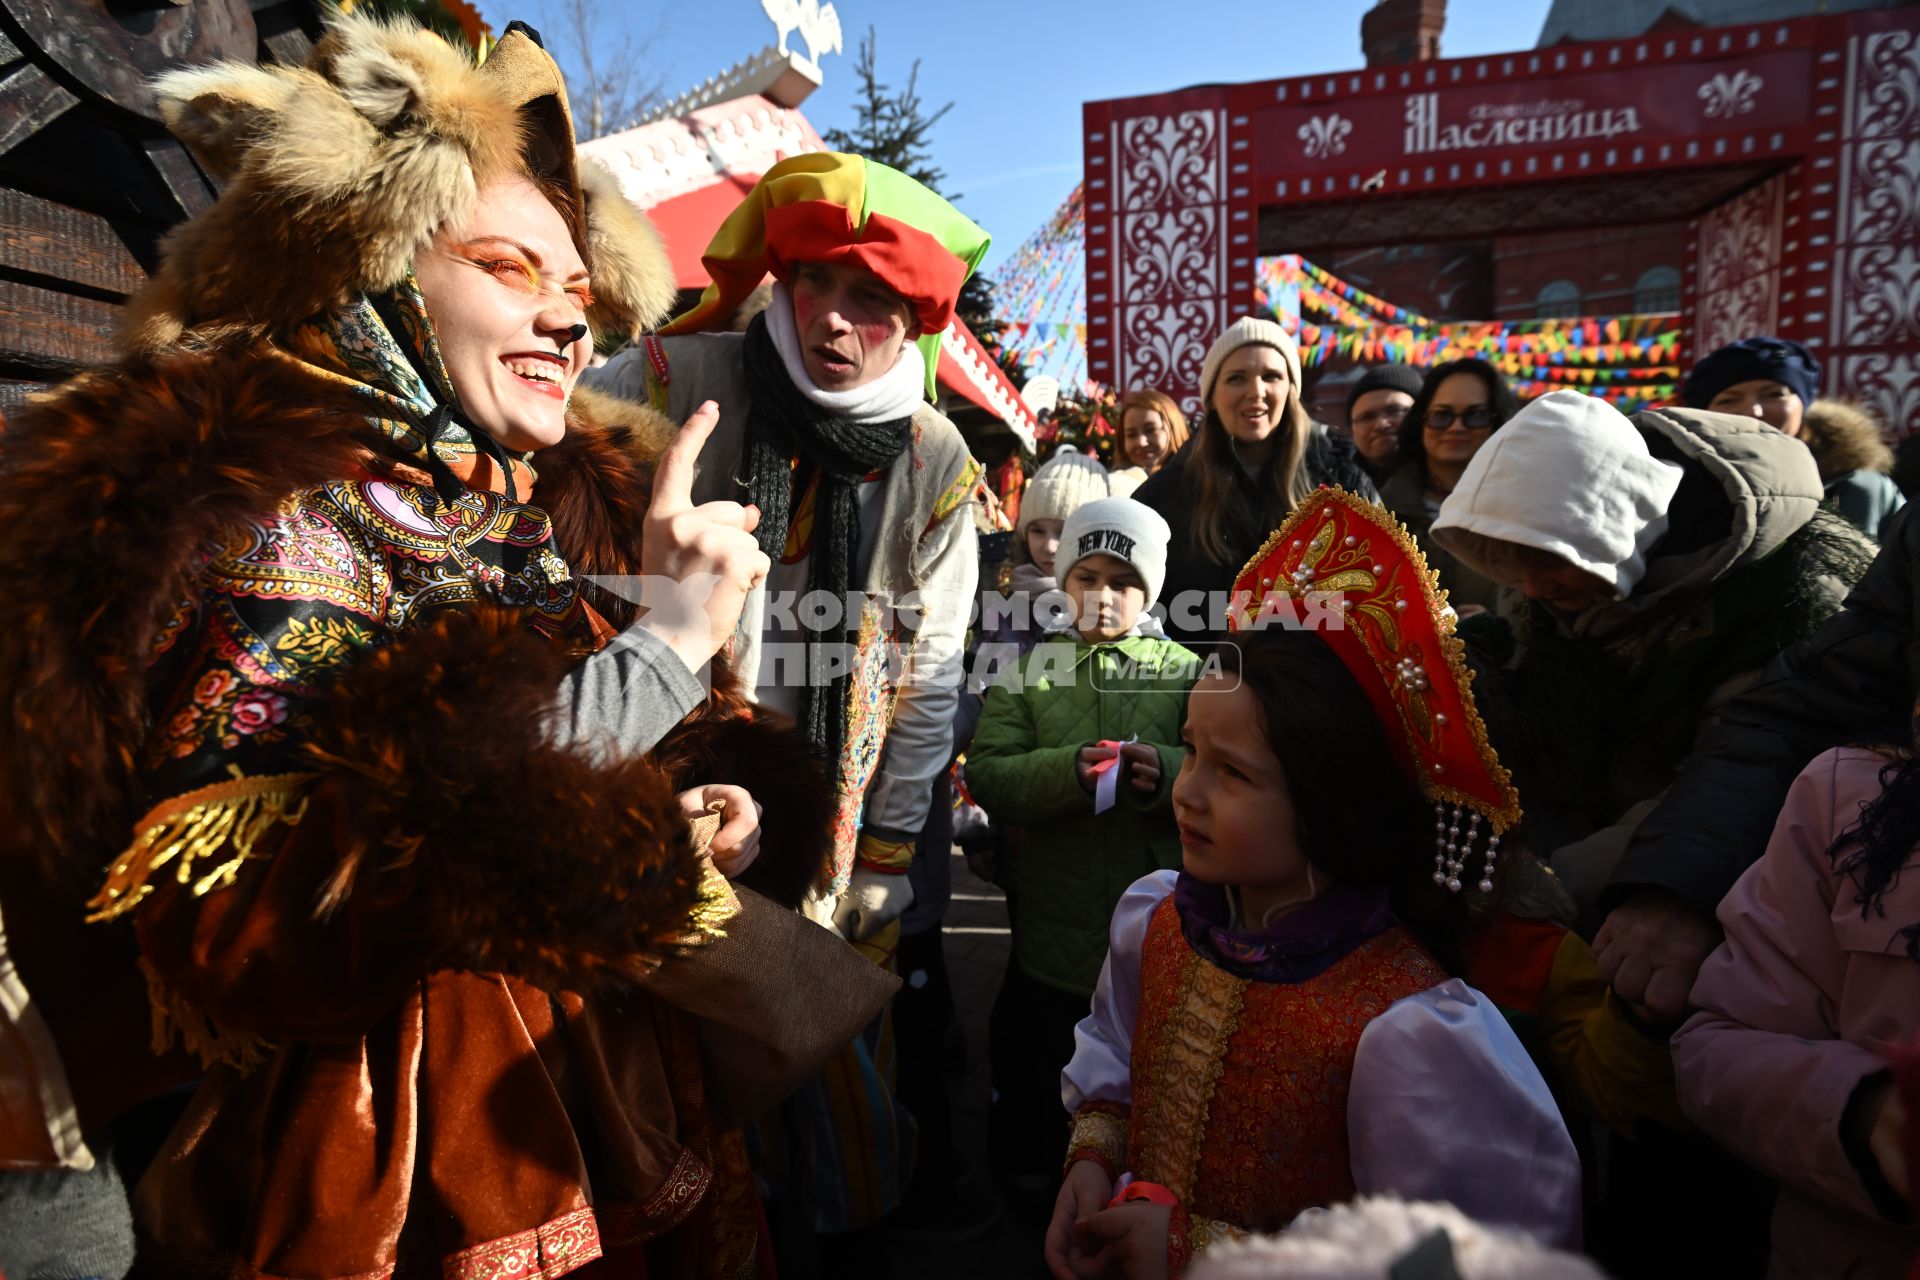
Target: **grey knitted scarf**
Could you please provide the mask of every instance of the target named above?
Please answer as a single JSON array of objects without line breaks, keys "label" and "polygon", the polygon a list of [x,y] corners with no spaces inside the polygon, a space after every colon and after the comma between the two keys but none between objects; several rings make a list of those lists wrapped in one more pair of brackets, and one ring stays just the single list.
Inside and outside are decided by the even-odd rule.
[{"label": "grey knitted scarf", "polygon": [[[809,591],[826,591],[845,604],[851,591],[860,539],[858,487],[865,475],[890,465],[904,452],[910,438],[911,416],[865,425],[833,417],[807,397],[794,382],[769,333],[764,315],[753,319],[744,341],[744,374],[752,404],[746,428],[745,460],[749,500],[761,511],[756,533],[761,549],[777,563],[782,555],[790,532],[793,497],[815,473],[819,478],[810,555]],[[845,736],[847,677],[843,672],[824,685],[814,684],[811,660],[799,702],[799,723],[818,759],[837,761]],[[858,616],[846,609],[839,627],[806,630],[810,654],[821,644],[852,644],[857,638]]]}]

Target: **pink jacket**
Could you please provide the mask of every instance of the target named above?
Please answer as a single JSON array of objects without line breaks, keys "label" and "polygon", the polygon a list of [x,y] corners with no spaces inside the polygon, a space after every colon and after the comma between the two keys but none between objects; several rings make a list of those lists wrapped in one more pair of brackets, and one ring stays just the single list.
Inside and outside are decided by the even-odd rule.
[{"label": "pink jacket", "polygon": [[1840,831],[1857,822],[1861,805],[1877,798],[1886,757],[1860,749],[1840,749],[1817,757],[1793,783],[1765,855],[1742,876],[1717,910],[1726,940],[1705,964],[1691,994],[1698,1011],[1673,1038],[1673,1052],[1681,1107],[1703,1131],[1784,1185],[1774,1216],[1771,1276],[1904,1280],[1920,1243],[1920,1230],[1881,1217],[1840,1141],[1840,1119],[1857,1084],[1885,1067],[1884,1051],[1920,1031],[1920,962],[1909,957],[1897,930],[1920,921],[1920,850],[1883,897],[1885,913],[1864,918],[1852,882],[1837,874],[1827,851]]}]

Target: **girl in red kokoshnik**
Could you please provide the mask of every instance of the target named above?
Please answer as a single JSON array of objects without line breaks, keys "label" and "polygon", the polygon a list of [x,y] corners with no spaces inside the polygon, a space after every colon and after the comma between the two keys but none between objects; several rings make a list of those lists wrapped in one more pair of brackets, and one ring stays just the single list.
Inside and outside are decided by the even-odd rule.
[{"label": "girl in red kokoshnik", "polygon": [[1112,917],[1110,952],[1062,1088],[1075,1119],[1067,1175],[1047,1237],[1046,1256],[1056,1277],[1178,1275],[1209,1244],[1243,1233],[1284,1229],[1301,1210],[1379,1193],[1450,1202],[1479,1220],[1520,1228],[1551,1244],[1579,1242],[1579,1162],[1549,1090],[1493,1002],[1460,979],[1457,937],[1468,894],[1490,894],[1499,868],[1499,835],[1520,819],[1518,797],[1485,738],[1446,607],[1411,537],[1378,507],[1335,489],[1309,495],[1241,573],[1223,669],[1203,675],[1189,697],[1183,743],[1188,750],[1173,791],[1186,869],[1147,875],[1130,889]]}]

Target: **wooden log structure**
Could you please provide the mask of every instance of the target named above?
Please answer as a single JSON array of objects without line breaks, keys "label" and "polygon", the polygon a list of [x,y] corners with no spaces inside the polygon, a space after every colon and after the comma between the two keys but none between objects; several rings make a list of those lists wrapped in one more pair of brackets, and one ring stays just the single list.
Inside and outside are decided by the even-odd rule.
[{"label": "wooden log structure", "polygon": [[121,308],[155,264],[158,241],[168,228],[206,207],[216,194],[212,183],[161,123],[150,81],[167,70],[226,58],[301,64],[320,30],[318,0],[0,0],[0,416],[35,389],[112,355]]}]

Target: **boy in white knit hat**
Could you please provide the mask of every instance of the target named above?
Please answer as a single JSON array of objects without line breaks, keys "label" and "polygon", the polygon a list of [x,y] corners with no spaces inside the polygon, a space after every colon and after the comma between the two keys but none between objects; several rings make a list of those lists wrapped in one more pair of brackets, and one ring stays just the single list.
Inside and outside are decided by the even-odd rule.
[{"label": "boy in white knit hat", "polygon": [[1100,498],[1080,505],[1063,523],[1054,564],[1067,605],[1065,621],[987,690],[985,710],[968,756],[967,779],[974,798],[997,822],[1024,828],[1017,894],[1010,894],[1015,952],[989,1024],[995,1103],[990,1114],[990,1147],[1012,1190],[1051,1204],[1067,1129],[1058,1083],[1106,956],[1108,922],[1121,895],[1137,877],[1180,865],[1181,847],[1171,807],[1171,787],[1185,753],[1178,745],[1187,689],[1198,672],[1195,654],[1165,637],[1150,611],[1164,582],[1169,528],[1156,512],[1128,498]]}]

